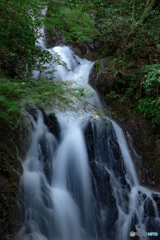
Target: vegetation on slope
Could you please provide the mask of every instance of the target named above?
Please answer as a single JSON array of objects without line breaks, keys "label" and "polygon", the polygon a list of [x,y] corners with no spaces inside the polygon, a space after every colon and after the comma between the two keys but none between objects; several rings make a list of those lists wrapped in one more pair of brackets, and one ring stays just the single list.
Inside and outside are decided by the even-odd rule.
[{"label": "vegetation on slope", "polygon": [[[59,1],[55,0],[50,1],[42,0],[31,1],[29,0],[21,2],[21,0],[15,1],[13,0],[7,1],[1,0],[0,7],[1,24],[0,29],[1,33],[0,46],[0,95],[0,116],[6,121],[11,122],[14,118],[25,105],[31,103],[38,104],[42,103],[47,104],[52,101],[53,103],[56,98],[60,102],[65,98],[63,96],[65,92],[69,91],[69,87],[65,84],[61,82],[57,83],[53,83],[53,79],[43,82],[39,80],[34,80],[31,76],[32,70],[41,70],[46,68],[45,64],[50,62],[64,65],[56,54],[51,55],[49,51],[43,50],[35,43],[42,34],[40,30],[44,25],[50,30],[54,26],[65,34],[68,41],[72,40],[73,36],[82,41],[90,40],[97,31],[94,27],[94,21],[91,20],[87,14],[78,9],[75,4],[72,8],[68,1],[61,1],[61,5],[59,5]],[[40,14],[43,8],[44,10],[47,6],[49,17]]]},{"label": "vegetation on slope", "polygon": [[100,11],[95,10],[97,26],[101,33],[101,39],[106,47],[104,47],[100,57],[106,57],[106,55],[114,55],[115,59],[114,60],[117,64],[117,68],[114,72],[120,77],[117,83],[118,87],[112,95],[117,96],[121,102],[126,101],[131,106],[143,114],[143,116],[148,117],[152,119],[153,125],[160,124],[160,94],[159,90],[160,80],[159,76],[160,62],[160,50],[159,46],[160,40],[160,3],[155,0],[140,1],[138,0],[124,0],[118,1],[101,1],[100,8],[99,6]]},{"label": "vegetation on slope", "polygon": [[[111,55],[115,66],[112,72],[116,76],[115,80],[115,84],[111,92],[104,95],[105,99],[118,115],[122,114],[123,119],[134,129],[130,132],[135,132],[137,143],[135,143],[143,153],[145,163],[149,168],[152,167],[152,175],[156,175],[160,180],[160,173],[159,169],[160,165],[160,133],[159,129],[160,121],[160,48],[160,5],[159,1],[153,0],[147,0],[143,1],[135,0],[105,1],[97,1],[97,9],[93,8],[96,17],[95,19],[98,28],[101,33],[100,38],[103,44],[102,48],[98,50],[99,59],[104,58]],[[104,66],[99,66],[100,68]]]}]

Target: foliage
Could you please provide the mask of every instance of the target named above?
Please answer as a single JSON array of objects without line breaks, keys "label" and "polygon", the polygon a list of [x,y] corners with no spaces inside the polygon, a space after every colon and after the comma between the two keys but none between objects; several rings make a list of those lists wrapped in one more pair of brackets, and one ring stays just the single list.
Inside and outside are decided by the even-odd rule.
[{"label": "foliage", "polygon": [[[129,75],[128,73],[127,75],[127,70],[124,70],[125,67],[124,62],[119,61],[118,63],[121,68],[115,72],[122,74],[120,78],[117,83],[119,85],[118,89],[114,89],[117,91],[113,91],[109,94],[106,96],[113,99],[117,99],[122,103],[126,102],[128,103],[130,107],[139,111],[144,117],[149,118],[153,121],[153,126],[160,124],[160,96],[159,92],[160,80],[160,64],[147,65],[143,65],[143,67],[138,72],[137,69],[132,77],[131,76],[131,71]],[[129,63],[128,67],[129,69],[129,65],[132,66]],[[122,87],[124,85],[126,87]],[[121,87],[120,89],[119,86],[121,86]],[[114,60],[117,61],[117,59]]]},{"label": "foliage", "polygon": [[146,51],[146,47],[154,43],[154,44],[158,43],[160,35],[159,26],[160,17],[159,10],[159,6],[152,8],[155,2],[154,0],[141,1],[129,0],[121,0],[119,1],[115,1],[111,3],[106,7],[101,7],[101,11],[97,13],[97,22],[99,30],[104,34],[101,36],[102,40],[107,43],[111,46],[115,46],[121,48],[121,53],[124,57],[128,54],[141,54]]},{"label": "foliage", "polygon": [[[75,7],[69,8],[72,6],[66,6],[65,2],[65,6],[61,5],[62,6],[59,13],[61,17],[60,21],[56,20],[55,22],[55,18],[56,14],[54,10],[53,11],[53,6],[48,7],[48,16],[46,19],[45,27],[46,26],[50,35],[55,33],[55,28],[52,27],[54,26],[58,31],[66,37],[65,42],[70,42],[74,41],[82,43],[84,42],[91,41],[99,34],[99,32],[95,27],[95,23],[90,17],[88,13],[84,12],[80,9]],[[49,23],[53,23],[52,25]]]},{"label": "foliage", "polygon": [[112,49],[112,54],[115,54],[115,60],[117,68],[115,74],[119,76],[119,80],[117,80],[117,87],[107,97],[117,98],[120,102],[127,103],[146,117],[152,119],[153,125],[160,124],[159,85],[159,75],[160,67],[159,63],[160,51],[160,47],[159,43],[160,35],[159,25],[160,19],[160,3],[156,0],[148,0],[144,1],[134,0],[107,1],[107,3],[102,0],[97,2],[101,3],[95,12],[97,26],[101,34],[101,39],[105,45]]},{"label": "foliage", "polygon": [[0,116],[3,120],[11,125],[15,124],[15,120],[21,116],[23,110],[29,105],[33,104],[39,107],[43,105],[48,108],[51,106],[58,106],[59,108],[64,105],[71,106],[73,108],[72,104],[73,100],[68,97],[68,93],[72,96],[80,97],[82,91],[81,89],[73,88],[70,83],[63,82],[43,81],[33,78],[13,79],[11,78],[1,77],[0,80],[1,85],[0,90]]},{"label": "foliage", "polygon": [[[70,5],[69,1],[61,0],[61,7],[58,0],[37,0],[33,1],[29,0],[25,1],[17,0],[18,1],[10,0],[11,1],[2,0],[0,3],[0,32],[1,36],[0,41],[0,69],[4,72],[13,77],[17,75],[21,77],[23,75],[29,73],[34,69],[41,69],[45,63],[53,62],[56,61],[55,57],[46,50],[42,50],[35,42],[45,34],[40,30],[44,25],[49,29],[53,29],[53,25],[54,26],[60,29],[63,34],[65,34],[67,41],[71,40],[73,37],[78,39],[83,42],[92,38],[98,31],[94,29],[94,23],[89,17],[86,13],[81,12],[81,10],[77,9],[76,5],[70,9]],[[48,8],[47,16],[41,13],[43,9],[43,11]]]},{"label": "foliage", "polygon": [[144,65],[142,69],[144,73],[145,71],[146,73],[146,75],[144,75],[144,81],[142,82],[142,86],[143,86],[146,93],[147,94],[153,91],[154,92],[153,94],[158,96],[159,85],[160,81],[160,64],[155,64],[153,65]]},{"label": "foliage", "polygon": [[137,109],[145,116],[149,116],[152,118],[152,122],[155,124],[160,124],[160,96],[159,92],[160,78],[160,64],[155,64],[153,65],[147,65],[143,66],[142,71],[146,73],[144,76],[144,79],[141,84],[142,86],[142,90],[143,94],[142,98],[138,101],[138,104]]},{"label": "foliage", "polygon": [[1,20],[0,29],[1,33],[0,46],[0,57],[1,65],[0,67],[12,76],[19,74],[24,71],[26,64],[28,64],[28,69],[31,70],[35,64],[38,58],[40,63],[46,61],[46,56],[47,52],[42,52],[35,44],[36,39],[39,37],[39,29],[43,24],[43,18],[39,18],[39,14],[41,10],[44,6],[45,2],[36,0],[34,2],[30,0],[21,2],[20,0],[16,1],[11,0],[9,1],[2,0],[0,3],[0,22]]},{"label": "foliage", "polygon": [[69,32],[66,37],[66,41],[69,41],[76,37],[77,41],[83,43],[81,42],[92,41],[98,34],[99,32],[96,28],[95,30],[94,21],[90,19],[90,16],[86,13],[81,12],[79,9],[63,9],[64,19],[66,19],[66,23],[65,24],[69,30]]},{"label": "foliage", "polygon": [[85,11],[89,12],[91,17],[95,20],[96,26],[100,32],[99,40],[108,48],[115,50],[119,49],[119,55],[125,58],[136,57],[137,61],[141,54],[145,58],[148,54],[147,50],[148,46],[156,46],[156,44],[159,44],[160,32],[159,28],[160,16],[160,4],[158,0],[111,0],[107,1],[103,0],[76,0],[75,2]]},{"label": "foliage", "polygon": [[[87,13],[83,13],[82,10],[77,8],[76,4],[72,4],[68,1],[63,0],[60,5],[58,0],[24,0],[23,2],[20,0],[15,1],[13,0],[2,0],[0,3],[0,32],[1,36],[0,41],[0,117],[11,124],[13,124],[13,119],[18,117],[21,113],[21,110],[28,104],[40,104],[49,105],[54,102],[59,104],[64,103],[69,104],[70,100],[65,94],[69,93],[71,90],[71,86],[62,82],[57,83],[53,82],[53,78],[46,81],[41,81],[37,79],[32,79],[31,74],[32,70],[37,70],[41,71],[52,63],[65,65],[57,54],[51,54],[51,52],[46,49],[41,49],[38,43],[39,39],[44,36],[44,32],[40,30],[44,25],[49,29],[58,28],[62,34],[65,34],[67,41],[71,41],[74,38],[82,42],[93,39],[91,38],[99,32],[94,27],[94,21],[92,21]],[[42,14],[42,10],[44,11],[48,9],[47,15]],[[77,89],[72,89],[72,96]],[[48,71],[52,71],[55,69],[48,69]],[[76,94],[78,98],[79,91]]]},{"label": "foliage", "polygon": [[153,123],[153,126],[154,128],[155,124],[160,124],[160,97],[159,97],[156,99],[154,99],[150,97],[146,98],[142,98],[142,99],[138,101],[138,105],[137,108],[143,115],[143,116],[151,118]]},{"label": "foliage", "polygon": [[[0,3],[0,30],[1,34],[0,45],[0,71],[4,77],[1,78],[0,89],[1,93],[0,102],[2,106],[0,109],[1,116],[7,119],[10,117],[10,112],[17,112],[18,108],[30,102],[40,103],[52,101],[47,99],[50,94],[44,94],[50,92],[49,88],[53,90],[52,98],[61,100],[63,88],[60,82],[57,86],[52,82],[43,82],[29,78],[24,79],[24,75],[29,75],[33,69],[41,70],[46,63],[53,62],[57,63],[61,61],[58,56],[50,54],[50,51],[43,50],[35,43],[42,34],[40,27],[45,26],[52,34],[57,28],[65,37],[67,42],[75,41],[84,43],[92,40],[97,37],[103,44],[103,49],[99,56],[103,57],[111,51],[115,53],[115,60],[118,66],[116,74],[120,74],[120,80],[117,81],[121,88],[112,95],[117,98],[122,102],[129,100],[131,105],[147,117],[151,117],[155,124],[160,123],[158,118],[159,110],[159,63],[160,49],[159,45],[160,33],[159,27],[160,17],[160,3],[156,0],[117,0],[113,1],[97,0],[76,0],[70,1],[62,0],[60,5],[58,0],[39,0],[31,1],[11,0],[7,1],[3,0]],[[40,15],[41,10],[47,8],[47,16]],[[13,79],[5,77],[4,74],[11,76]],[[146,65],[141,70],[142,65]],[[42,89],[45,84],[44,92]],[[18,74],[19,78],[15,78]]]}]

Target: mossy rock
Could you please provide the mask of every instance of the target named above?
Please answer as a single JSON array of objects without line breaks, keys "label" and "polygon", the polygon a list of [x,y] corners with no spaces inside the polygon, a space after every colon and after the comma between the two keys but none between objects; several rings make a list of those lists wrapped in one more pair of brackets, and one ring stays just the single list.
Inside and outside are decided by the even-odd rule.
[{"label": "mossy rock", "polygon": [[[12,240],[20,228],[21,224],[20,219],[21,218],[19,209],[17,203],[18,198],[19,200],[19,183],[20,177],[23,171],[21,162],[18,158],[25,156],[25,145],[27,141],[28,133],[28,129],[24,129],[21,125],[16,124],[17,121],[15,120],[15,126],[12,130],[1,117],[0,120],[0,133],[1,137],[0,150],[0,193],[1,191],[0,198],[0,240]],[[18,150],[18,156],[16,155]]]},{"label": "mossy rock", "polygon": [[93,87],[94,88],[104,95],[110,93],[110,91],[112,91],[114,86],[116,82],[116,65],[114,61],[113,62],[114,58],[113,56],[108,56],[110,57],[107,57],[97,61],[94,66],[94,68],[91,73],[89,79],[90,79],[89,82]]},{"label": "mossy rock", "polygon": [[[122,128],[128,140],[128,132],[131,137],[132,141],[132,147],[128,149],[130,149],[137,174],[140,184],[156,191],[160,191],[160,170],[159,172],[160,166],[160,143],[158,139],[159,133],[159,129],[152,129],[152,125],[150,120],[145,118],[138,113],[134,111],[129,105],[127,100],[122,103],[117,99],[114,99],[110,97],[104,96],[101,93],[100,95],[106,109],[108,110],[107,115],[116,121]],[[155,132],[157,137],[155,141]],[[127,144],[130,144],[130,139]],[[134,149],[134,151],[131,150]]]}]

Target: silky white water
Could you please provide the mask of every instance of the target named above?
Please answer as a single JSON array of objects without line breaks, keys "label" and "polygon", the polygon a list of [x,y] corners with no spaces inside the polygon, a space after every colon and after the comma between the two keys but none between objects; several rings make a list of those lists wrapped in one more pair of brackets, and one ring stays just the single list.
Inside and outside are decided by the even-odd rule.
[{"label": "silky white water", "polygon": [[[87,113],[78,113],[69,111],[56,113],[60,130],[58,137],[51,133],[44,121],[44,117],[40,110],[37,113],[37,120],[30,114],[31,121],[34,128],[29,149],[26,158],[23,163],[23,168],[24,172],[20,182],[23,219],[22,223],[22,227],[16,239],[23,240],[89,240],[93,239],[106,240],[126,240],[130,239],[130,231],[145,232],[149,229],[149,223],[150,219],[154,220],[155,232],[157,232],[160,221],[157,207],[150,190],[140,186],[137,177],[136,173],[122,129],[112,120],[106,118],[106,122],[96,115],[95,121],[91,116],[95,114],[95,110],[91,110]],[[56,72],[50,75],[44,72],[45,77],[55,77],[57,81],[65,81],[72,80],[76,86],[84,87],[90,93],[86,96],[88,101],[96,106],[101,107],[100,101],[96,93],[88,84],[89,75],[94,63],[80,58],[73,53],[68,46],[51,48],[47,51],[58,53],[66,64],[69,71],[64,67],[60,65],[55,65]],[[149,239],[147,237],[142,236],[135,239],[144,240]],[[45,47],[42,42],[41,48]],[[37,76],[41,73],[36,72]]]}]

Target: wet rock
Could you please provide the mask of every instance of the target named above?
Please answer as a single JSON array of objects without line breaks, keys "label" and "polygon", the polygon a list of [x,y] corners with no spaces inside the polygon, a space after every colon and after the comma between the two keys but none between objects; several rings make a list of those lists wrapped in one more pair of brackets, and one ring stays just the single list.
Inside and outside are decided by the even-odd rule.
[{"label": "wet rock", "polygon": [[[106,223],[106,227],[105,227],[107,231],[112,229],[115,221],[118,219],[118,211],[117,209],[115,197],[113,195],[110,180],[110,175],[105,168],[102,163],[107,161],[106,156],[107,156],[105,151],[108,151],[107,146],[105,149],[102,147],[106,146],[105,142],[103,141],[107,141],[108,137],[104,135],[105,129],[102,130],[103,135],[99,132],[98,131],[97,126],[91,122],[89,122],[86,127],[84,131],[84,134],[89,158],[89,162],[91,170],[91,173],[94,191],[95,198],[97,199],[98,205],[98,210],[100,215],[100,209],[104,209],[107,220]],[[99,136],[98,137],[98,132],[101,135]],[[100,229],[100,225],[98,228]]]},{"label": "wet rock", "polygon": [[151,121],[135,113],[133,113],[132,108],[125,103],[120,103],[118,97],[116,100],[115,98],[106,96],[106,94],[112,91],[116,93],[118,92],[117,90],[125,87],[127,85],[121,86],[117,85],[117,80],[120,76],[114,74],[116,67],[115,63],[113,61],[113,57],[107,57],[96,62],[94,67],[90,75],[89,82],[95,90],[97,90],[102,102],[103,102],[105,108],[107,109],[106,114],[111,117],[120,125],[124,132],[126,136],[132,158],[135,166],[139,181],[142,185],[150,188],[156,191],[160,191],[159,175],[159,171],[156,169],[159,167],[160,151],[160,145],[157,140],[155,140],[159,138],[158,131],[155,136],[155,131],[151,126]]},{"label": "wet rock", "polygon": [[[146,225],[146,231],[149,232],[159,232],[159,231],[156,219],[152,217],[151,217],[147,220]],[[152,237],[152,239],[157,239],[157,235],[156,237]]]},{"label": "wet rock", "polygon": [[44,180],[41,176],[41,192],[43,193],[42,196],[43,204],[48,208],[53,209],[53,203],[52,198],[51,198],[49,189],[44,182]]},{"label": "wet rock", "polygon": [[[126,184],[126,182],[124,178],[125,172],[124,164],[122,154],[118,144],[116,136],[114,130],[110,121],[109,120],[106,126],[103,121],[99,121],[101,122],[97,123],[89,122],[87,125],[84,130],[84,134],[88,153],[90,164],[94,161],[101,163],[102,162],[107,165],[109,169],[113,170],[117,177],[121,179],[122,183]],[[107,158],[105,157],[108,156]]]},{"label": "wet rock", "polygon": [[40,139],[39,142],[41,149],[39,153],[39,159],[42,163],[44,172],[47,180],[49,184],[51,184],[52,178],[52,157],[50,149],[49,144],[44,134]]},{"label": "wet rock", "polygon": [[[135,215],[131,220],[130,231],[131,233],[131,231],[136,232],[137,232],[135,224],[136,226],[137,222],[137,218]],[[134,240],[139,240],[139,236],[135,236],[134,235]],[[133,237],[128,238],[131,240],[133,239]]]},{"label": "wet rock", "polygon": [[144,212],[147,216],[148,217],[156,217],[155,209],[152,201],[150,198],[147,198],[146,202],[145,200],[144,208]]},{"label": "wet rock", "polygon": [[[113,227],[113,223],[118,219],[118,212],[116,204],[116,201],[112,193],[111,187],[110,184],[110,176],[109,174],[103,166],[93,163],[91,167],[92,169],[93,174],[96,180],[98,191],[101,203],[102,208],[106,208],[106,216],[107,220],[106,227],[108,229]],[[107,209],[106,207],[107,205]]]},{"label": "wet rock", "polygon": [[47,47],[53,47],[61,45],[64,45],[65,40],[65,36],[61,34],[60,33],[54,26],[49,32],[46,28],[44,30],[45,34],[45,38]]},{"label": "wet rock", "polygon": [[44,123],[46,124],[50,131],[57,139],[58,141],[60,138],[60,133],[61,129],[60,131],[60,126],[57,119],[55,115],[52,114],[48,115],[46,113],[44,109],[42,107],[41,110],[43,115]]},{"label": "wet rock", "polygon": [[91,43],[89,43],[87,44],[90,51],[94,51],[102,47],[103,44],[98,40],[95,40]]},{"label": "wet rock", "polygon": [[156,203],[158,209],[159,217],[160,215],[160,194],[152,194],[152,197],[153,199]]},{"label": "wet rock", "polygon": [[[122,128],[125,135],[133,162],[135,167],[138,178],[141,185],[147,187],[156,191],[160,191],[160,185],[159,178],[156,177],[156,172],[158,167],[159,167],[158,163],[159,161],[160,153],[159,149],[155,143],[155,137],[152,127],[151,129],[150,121],[141,116],[134,113],[130,107],[120,103],[117,99],[109,99],[108,97],[104,97],[100,93],[101,100],[103,103],[105,108],[107,109],[106,114],[113,118],[119,125]],[[157,163],[157,165],[154,164]]]},{"label": "wet rock", "polygon": [[38,117],[38,112],[35,106],[34,105],[30,106],[30,108],[28,110],[29,114],[33,116],[34,120],[37,121]]},{"label": "wet rock", "polygon": [[83,58],[93,61],[91,60],[96,60],[97,54],[98,54],[97,51],[102,47],[102,43],[98,40],[94,40],[93,42],[77,43],[75,40],[75,43],[69,44],[69,45],[75,54],[82,58]]},{"label": "wet rock", "polygon": [[75,55],[78,55],[76,56],[82,57],[82,54],[80,49],[76,47],[72,47],[71,45],[71,48]]},{"label": "wet rock", "polygon": [[91,124],[90,120],[85,128],[84,133],[86,145],[89,158],[90,162],[92,162],[93,161],[95,156],[94,151],[94,136],[93,132],[92,123]]},{"label": "wet rock", "polygon": [[[45,123],[49,130],[57,139],[58,141],[60,137],[60,126],[56,117],[54,114],[49,114],[48,116],[44,109],[45,108],[41,107],[41,111],[43,116],[44,123]],[[31,106],[27,111],[28,111],[30,115],[32,115],[35,121],[37,121],[38,117],[38,111],[36,107],[35,106]]]}]

